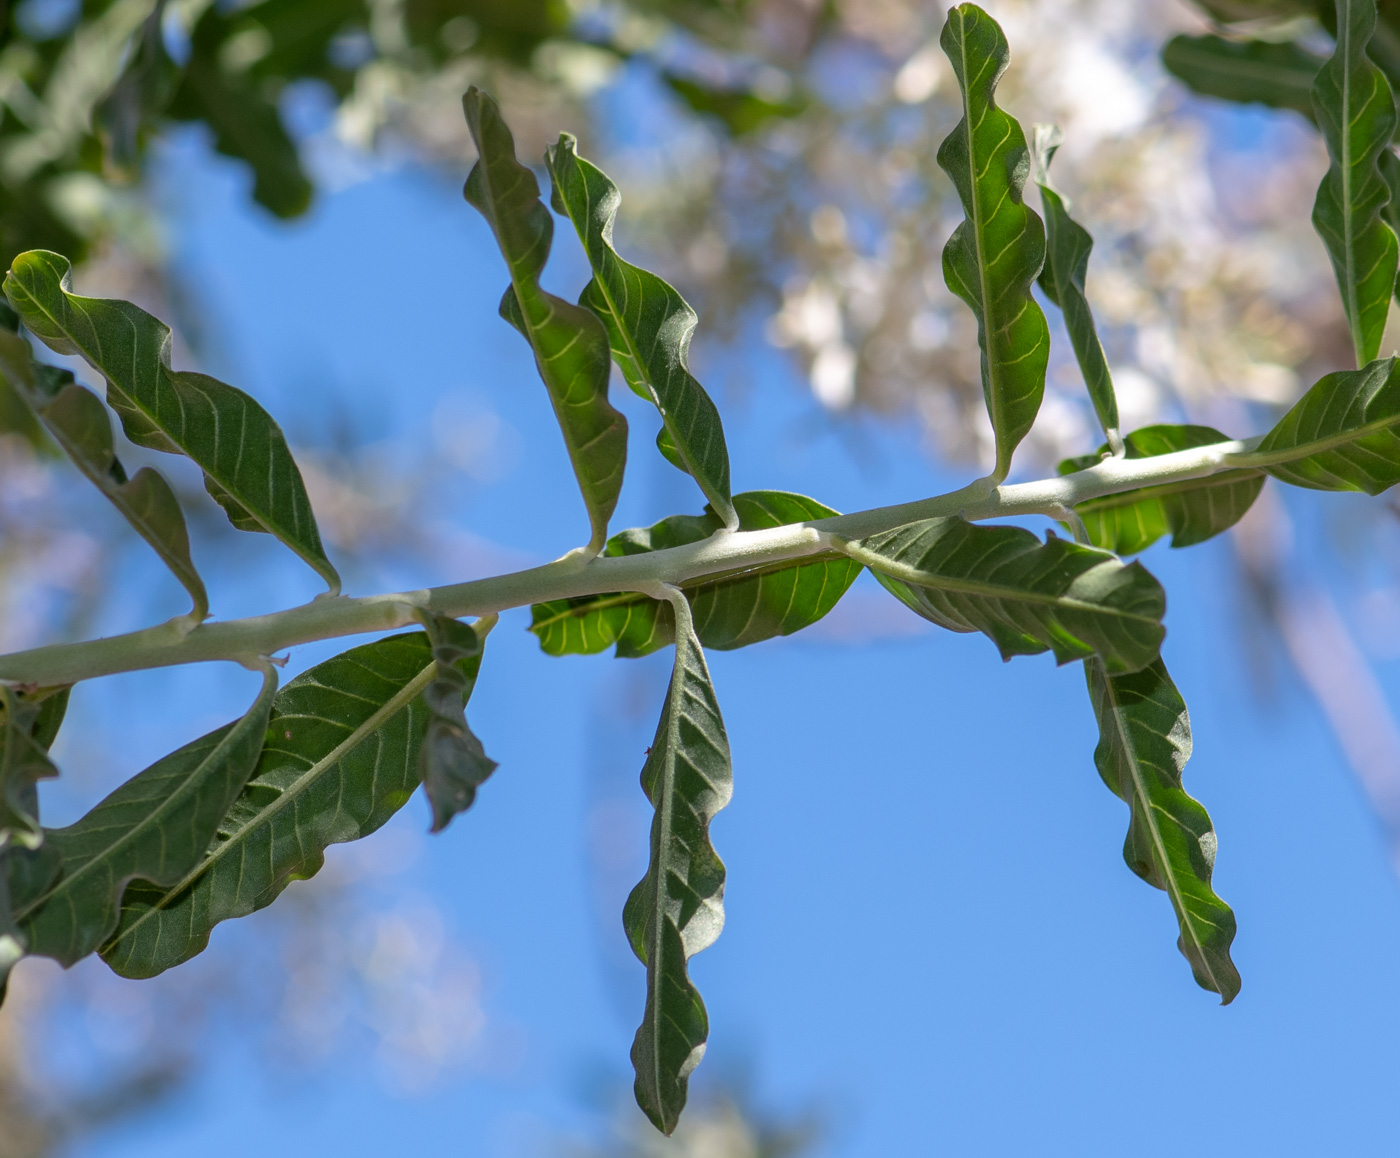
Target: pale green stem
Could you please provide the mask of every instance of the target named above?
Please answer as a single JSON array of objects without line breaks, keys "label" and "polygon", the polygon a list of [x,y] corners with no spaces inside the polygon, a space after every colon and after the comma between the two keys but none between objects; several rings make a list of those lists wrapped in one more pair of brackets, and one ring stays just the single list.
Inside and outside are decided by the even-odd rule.
[{"label": "pale green stem", "polygon": [[836,540],[855,540],[922,519],[956,515],[973,520],[1033,514],[1062,518],[1064,510],[1086,500],[1141,487],[1195,479],[1229,469],[1265,465],[1251,450],[1256,440],[1227,442],[1146,458],[1109,458],[1069,476],[989,488],[983,479],[959,490],[923,500],[757,531],[721,531],[702,541],[660,551],[617,557],[599,556],[584,564],[572,557],[514,573],[428,589],[360,597],[324,597],[285,611],[224,622],[210,621],[188,631],[179,620],[122,635],[75,643],[57,644],[0,656],[0,680],[39,686],[60,685],[121,672],[208,661],[250,662],[311,641],[392,630],[413,625],[418,609],[452,617],[481,616],[545,601],[616,592],[644,591],[831,551]]}]

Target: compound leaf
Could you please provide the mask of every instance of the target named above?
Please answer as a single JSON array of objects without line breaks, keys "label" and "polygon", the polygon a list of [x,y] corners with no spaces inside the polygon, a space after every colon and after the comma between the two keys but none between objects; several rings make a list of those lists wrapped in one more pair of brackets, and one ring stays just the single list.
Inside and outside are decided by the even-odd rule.
[{"label": "compound leaf", "polygon": [[275,670],[266,666],[262,691],[244,717],[170,754],[122,785],[73,825],[45,832],[45,843],[59,854],[61,869],[58,877],[37,895],[16,897],[16,912],[32,953],[52,957],[67,967],[96,949],[115,929],[123,891],[137,877],[155,886],[173,887],[200,860],[231,803],[245,787],[265,738],[276,682]]},{"label": "compound leaf", "polygon": [[1122,450],[1117,402],[1111,375],[1086,294],[1087,267],[1093,244],[1091,235],[1070,217],[1068,204],[1050,184],[1049,166],[1063,138],[1058,127],[1040,125],[1035,128],[1035,159],[1046,229],[1046,262],[1038,281],[1046,296],[1061,309],[1083,378],[1101,425],[1115,454]]},{"label": "compound leaf", "polygon": [[[682,585],[691,605],[696,633],[704,646],[725,651],[793,632],[817,622],[831,610],[860,573],[860,565],[840,555],[826,555]],[[670,603],[634,591],[560,600],[533,605],[531,628],[548,654],[594,653],[616,644],[616,654],[623,659],[648,654],[673,641]],[[701,516],[673,516],[650,527],[625,530],[609,539],[605,554],[615,556],[644,553],[701,541],[723,526],[713,509]],[[733,496],[741,530],[755,530],[834,516],[836,512],[808,497],[776,491],[754,491]]]},{"label": "compound leaf", "polygon": [[996,441],[995,483],[1007,477],[1014,448],[1031,428],[1042,400],[1049,352],[1049,331],[1044,315],[1029,293],[1045,258],[1045,233],[1039,217],[1023,203],[1022,192],[1029,169],[1029,154],[1020,124],[996,106],[993,93],[1010,57],[1002,28],[975,4],[960,4],[950,9],[940,39],[961,87],[963,117],[938,150],[937,161],[956,186],[967,218],[956,228],[943,252],[943,272],[949,288],[967,303],[977,318],[984,394]]},{"label": "compound leaf", "polygon": [[1240,977],[1228,953],[1237,927],[1234,914],[1210,887],[1218,840],[1207,812],[1182,788],[1182,772],[1191,754],[1192,740],[1185,704],[1160,659],[1135,674],[1108,676],[1099,660],[1086,661],[1086,676],[1101,735],[1095,754],[1095,764],[1107,786],[1130,806],[1131,820],[1123,852],[1125,861],[1139,877],[1168,894],[1181,929],[1178,944],[1200,986],[1218,993],[1227,1005],[1240,990]]},{"label": "compound leaf", "polygon": [[540,201],[536,176],[516,159],[514,140],[493,99],[474,87],[463,97],[464,112],[480,158],[470,172],[463,195],[489,222],[509,270],[511,282],[501,302],[501,313],[530,343],[558,419],[593,529],[588,549],[594,553],[602,549],[621,488],[626,456],[627,430],[625,418],[609,404],[607,396],[610,367],[609,338],[601,322],[589,311],[545,292],[538,283],[552,244],[553,218]]},{"label": "compound leaf", "polygon": [[[151,467],[143,467],[129,480],[114,452],[112,429],[107,410],[94,394],[71,381],[70,374],[34,364],[28,343],[16,334],[0,328],[0,379],[29,407],[79,470],[104,494],[154,550],[188,592],[194,604],[189,618],[196,622],[208,616],[208,601],[204,584],[191,559],[187,529],[179,503],[166,480]],[[52,377],[56,393],[39,380],[43,377]]]},{"label": "compound leaf", "polygon": [[613,356],[630,388],[658,406],[668,438],[661,453],[694,477],[710,505],[731,529],[737,523],[730,492],[730,466],[720,415],[713,401],[689,371],[686,359],[697,316],[677,291],[660,277],[623,260],[613,247],[613,228],[621,197],[616,185],[598,168],[578,154],[576,138],[566,133],[547,153],[555,210],[568,216],[576,228],[594,273],[579,302],[604,322]]},{"label": "compound leaf", "polygon": [[[1138,553],[1167,533],[1172,534],[1172,547],[1183,547],[1202,542],[1231,527],[1242,518],[1261,491],[1266,477],[1259,469],[1228,470],[1197,479],[1134,489],[1081,502],[1073,508],[1081,516],[1091,544],[1123,556]],[[1124,438],[1127,459],[1142,458],[1228,441],[1225,435],[1209,427],[1193,425],[1154,425],[1133,432]],[[1096,454],[1065,460],[1058,466],[1061,475],[1092,467],[1110,451],[1107,444]]]},{"label": "compound leaf", "polygon": [[1259,103],[1270,107],[1295,110],[1311,120],[1315,116],[1311,91],[1324,60],[1291,41],[1231,40],[1215,35],[1196,36],[1178,35],[1168,42],[1161,53],[1164,67],[1197,94],[1239,103]]},{"label": "compound leaf", "polygon": [[432,813],[432,832],[443,830],[454,816],[471,807],[479,787],[499,765],[486,756],[480,740],[472,733],[465,719],[465,707],[472,694],[482,659],[486,633],[492,624],[469,625],[448,617],[424,614],[422,618],[432,648],[434,675],[423,691],[423,701],[430,714],[426,735],[420,750],[420,772]]},{"label": "compound leaf", "polygon": [[239,530],[269,532],[293,550],[325,580],[333,594],[339,591],[339,577],[325,555],[303,481],[278,425],[254,399],[237,389],[203,374],[170,369],[171,332],[164,323],[126,301],[80,297],[69,292],[71,264],[59,254],[36,250],[16,256],[4,283],[4,292],[30,331],[58,353],[82,355],[107,380],[107,401],[120,416],[127,436],[139,446],[186,455],[203,469],[207,489]]},{"label": "compound leaf", "polygon": [[1051,536],[1046,543],[1022,527],[973,525],[957,517],[928,519],[844,545],[844,550],[869,568],[883,585],[925,619],[957,632],[981,631],[991,638],[1005,658],[1052,650],[1059,664],[1097,654],[1114,674],[1138,670],[1155,660],[1164,634],[1165,597],[1159,583],[1138,563],[1125,564],[1108,553]]},{"label": "compound leaf", "polygon": [[686,1100],[688,1077],[703,1056],[709,1027],[705,1006],[688,976],[687,959],[714,943],[723,926],[724,867],[709,841],[709,823],[732,795],[732,771],[727,737],[701,646],[694,632],[687,600],[678,592],[672,597],[676,646],[674,668],[658,728],[642,773],[642,786],[654,809],[648,870],[624,906],[624,926],[632,947],[647,969],[647,992],[644,1016],[631,1049],[637,1102],[659,1130],[668,1135],[674,1130]]},{"label": "compound leaf", "polygon": [[1329,251],[1360,368],[1377,357],[1396,283],[1398,253],[1396,235],[1383,216],[1390,194],[1378,164],[1396,129],[1396,106],[1389,82],[1365,51],[1376,27],[1376,0],[1337,0],[1337,37],[1335,53],[1320,69],[1313,88],[1315,114],[1332,162],[1318,190],[1313,213],[1314,225]]},{"label": "compound leaf", "polygon": [[1253,452],[1235,457],[1242,464],[1261,467],[1279,480],[1307,488],[1334,491],[1362,491],[1375,496],[1400,480],[1400,433],[1395,428],[1400,422],[1400,368],[1395,357],[1373,362],[1362,370],[1334,372],[1321,378],[1260,442]]},{"label": "compound leaf", "polygon": [[203,951],[214,926],[225,919],[244,916],[271,903],[292,880],[309,878],[320,869],[329,844],[357,839],[375,831],[406,802],[419,782],[418,752],[429,717],[419,694],[437,672],[426,637],[417,631],[357,647],[312,668],[286,685],[273,701],[266,742],[252,775],[191,868],[169,888],[127,887],[118,927],[100,953],[116,972],[127,977],[151,977]]}]

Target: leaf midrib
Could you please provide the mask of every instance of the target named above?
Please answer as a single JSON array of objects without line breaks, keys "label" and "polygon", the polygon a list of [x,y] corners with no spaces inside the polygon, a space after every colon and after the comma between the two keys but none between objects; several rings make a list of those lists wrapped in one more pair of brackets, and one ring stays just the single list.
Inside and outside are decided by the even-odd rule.
[{"label": "leaf midrib", "polygon": [[270,803],[254,815],[205,858],[178,883],[167,890],[163,897],[108,944],[114,946],[129,936],[149,919],[165,908],[168,902],[215,865],[227,851],[240,841],[254,828],[269,821],[287,803],[294,800],[326,771],[337,763],[413,699],[431,679],[436,669],[436,661],[430,661],[419,673],[330,752],[308,768]]}]

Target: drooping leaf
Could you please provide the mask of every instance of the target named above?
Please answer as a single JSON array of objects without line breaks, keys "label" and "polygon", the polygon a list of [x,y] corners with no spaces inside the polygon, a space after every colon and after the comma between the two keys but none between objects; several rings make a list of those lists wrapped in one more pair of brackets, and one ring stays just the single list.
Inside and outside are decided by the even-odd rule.
[{"label": "drooping leaf", "polygon": [[1022,192],[1029,169],[1029,152],[1019,123],[996,106],[993,92],[1010,59],[1006,39],[997,23],[975,4],[963,3],[949,9],[940,44],[951,61],[961,89],[963,118],[938,150],[938,162],[957,188],[966,216],[943,250],[943,272],[949,288],[967,303],[977,318],[984,394],[996,441],[996,465],[992,479],[998,483],[1006,477],[1015,448],[1032,426],[1042,399],[1049,352],[1049,332],[1045,317],[1029,292],[1045,258],[1045,233],[1039,217],[1023,203]]},{"label": "drooping leaf", "polygon": [[315,667],[287,684],[274,700],[266,743],[250,781],[229,809],[199,861],[171,888],[155,889],[133,884],[125,893],[119,927],[100,953],[116,972],[127,977],[151,977],[203,951],[214,926],[225,919],[244,916],[271,903],[291,881],[310,877],[320,869],[329,844],[357,839],[375,831],[406,802],[419,783],[418,751],[429,717],[420,695],[437,670],[426,637],[417,631],[357,647]]},{"label": "drooping leaf", "polygon": [[1098,654],[1114,674],[1139,670],[1156,658],[1164,632],[1165,597],[1159,584],[1139,563],[1126,564],[1102,551],[1051,537],[1045,542],[1027,530],[1009,526],[979,526],[956,517],[925,520],[846,544],[844,550],[871,569],[879,581],[917,613],[939,625],[960,632],[981,631],[991,638],[1005,658],[1051,650],[1059,663]]},{"label": "drooping leaf", "polygon": [[58,872],[58,856],[43,844],[36,782],[59,774],[47,754],[67,710],[69,688],[41,689],[26,695],[0,684],[0,824],[0,1005],[4,1001],[10,969],[27,954],[29,939],[16,918],[11,889],[12,865],[17,857],[27,858],[29,874],[42,888]]},{"label": "drooping leaf", "polygon": [[1294,110],[1313,120],[1312,88],[1324,60],[1292,41],[1232,40],[1213,35],[1195,36],[1177,35],[1162,50],[1162,65],[1197,94],[1239,103],[1259,103],[1270,107]]},{"label": "drooping leaf", "polygon": [[538,282],[551,248],[554,220],[540,200],[535,174],[516,160],[514,140],[494,100],[473,86],[463,99],[465,115],[480,157],[469,175],[463,194],[490,224],[512,278],[501,303],[501,315],[529,340],[559,423],[591,522],[590,552],[601,551],[622,484],[626,453],[626,419],[607,402],[610,357],[607,332],[591,311],[544,292]]},{"label": "drooping leaf", "polygon": [[1049,166],[1063,138],[1057,126],[1038,125],[1035,130],[1036,181],[1040,189],[1046,229],[1046,262],[1038,280],[1047,297],[1063,311],[1065,324],[1092,403],[1113,453],[1121,453],[1118,407],[1111,375],[1086,295],[1087,267],[1093,244],[1090,234],[1070,217],[1068,204],[1050,184]]},{"label": "drooping leaf", "polygon": [[65,371],[51,383],[42,382],[43,372],[33,362],[29,344],[16,334],[0,328],[0,381],[28,406],[80,471],[104,494],[155,551],[188,592],[194,604],[189,618],[196,623],[209,614],[206,589],[191,559],[187,529],[179,503],[166,480],[151,467],[143,467],[129,480],[115,454],[108,410],[94,394],[73,382]]},{"label": "drooping leaf", "polygon": [[636,1101],[657,1128],[668,1135],[674,1130],[686,1100],[688,1077],[704,1055],[709,1023],[701,997],[688,977],[687,959],[714,943],[723,926],[724,867],[709,841],[709,826],[714,815],[728,803],[732,793],[732,774],[728,741],[701,646],[692,626],[687,599],[678,593],[672,598],[676,645],[675,664],[659,724],[642,773],[642,786],[654,809],[648,870],[624,906],[624,927],[634,950],[648,970],[645,1012],[632,1046]]},{"label": "drooping leaf", "polygon": [[1373,362],[1361,370],[1336,372],[1322,377],[1261,441],[1252,452],[1235,457],[1243,465],[1260,467],[1284,482],[1313,489],[1337,491],[1362,491],[1375,496],[1400,480],[1400,366],[1395,357]]},{"label": "drooping leaf", "polygon": [[1337,49],[1318,74],[1313,88],[1314,112],[1332,160],[1319,188],[1312,219],[1329,252],[1353,339],[1358,368],[1377,357],[1396,282],[1398,254],[1396,235],[1383,215],[1390,194],[1378,164],[1396,129],[1396,104],[1388,80],[1366,53],[1377,22],[1375,0],[1337,0]]},{"label": "drooping leaf", "polygon": [[246,784],[263,743],[277,680],[273,668],[266,666],[261,693],[246,716],[169,755],[123,784],[72,826],[45,831],[45,845],[59,853],[60,873],[38,895],[14,893],[15,913],[27,938],[29,953],[55,958],[67,967],[96,949],[115,929],[123,891],[134,878],[167,888],[177,883],[203,855],[228,808]]},{"label": "drooping leaf", "polygon": [[[859,565],[841,555],[824,555],[682,585],[691,605],[696,633],[704,646],[724,651],[794,632],[821,620],[836,604],[862,570]],[[627,658],[648,654],[673,641],[670,604],[633,591],[553,601],[532,606],[532,629],[549,655],[595,653],[615,644],[617,657]],[[647,528],[629,529],[611,537],[605,551],[608,556],[637,554],[698,542],[723,526],[712,510],[701,516],[673,516]],[[837,512],[807,497],[775,491],[755,491],[733,496],[741,530],[756,530],[833,516]]]},{"label": "drooping leaf", "polygon": [[431,832],[444,830],[453,817],[471,807],[478,789],[499,765],[486,756],[480,740],[472,733],[465,718],[465,706],[470,699],[481,664],[488,624],[467,625],[455,619],[427,614],[422,617],[432,648],[434,675],[421,694],[430,715],[420,753],[420,772],[433,816]]},{"label": "drooping leaf", "polygon": [[171,332],[164,323],[126,301],[80,297],[68,291],[72,267],[65,257],[44,251],[32,251],[17,256],[4,282],[4,292],[30,331],[58,353],[80,355],[107,380],[107,401],[121,418],[126,435],[139,446],[188,456],[204,471],[207,491],[223,506],[232,524],[242,530],[268,532],[283,542],[322,576],[333,594],[339,591],[339,577],[325,555],[303,481],[278,425],[254,398],[205,374],[170,369]]},{"label": "drooping leaf", "polygon": [[622,260],[613,247],[613,228],[621,197],[616,185],[597,167],[578,155],[576,138],[566,133],[547,153],[555,210],[568,216],[576,227],[594,274],[579,301],[603,321],[613,356],[632,390],[653,402],[661,412],[671,454],[662,453],[693,476],[712,507],[730,527],[737,525],[730,492],[730,466],[720,415],[712,400],[688,369],[687,356],[697,316],[676,290],[658,276]]},{"label": "drooping leaf", "polygon": [[[1201,478],[1135,489],[1081,502],[1074,508],[1083,521],[1091,544],[1123,556],[1138,553],[1169,532],[1173,548],[1189,546],[1206,540],[1234,525],[1247,511],[1261,491],[1266,477],[1259,469],[1226,470]],[[1159,425],[1138,429],[1124,438],[1127,459],[1143,458],[1228,441],[1225,435],[1209,427],[1193,425]],[[1105,445],[1099,453],[1066,460],[1058,466],[1062,475],[1095,466],[1110,449]]]},{"label": "drooping leaf", "polygon": [[1102,736],[1094,754],[1097,767],[1107,786],[1130,806],[1131,820],[1122,855],[1130,868],[1146,882],[1168,893],[1180,927],[1179,946],[1200,986],[1218,993],[1227,1005],[1240,990],[1240,977],[1228,953],[1237,927],[1233,912],[1210,887],[1218,840],[1207,812],[1182,788],[1182,772],[1191,754],[1192,741],[1186,706],[1160,659],[1135,674],[1108,676],[1100,662],[1091,658],[1085,665],[1090,694]]}]

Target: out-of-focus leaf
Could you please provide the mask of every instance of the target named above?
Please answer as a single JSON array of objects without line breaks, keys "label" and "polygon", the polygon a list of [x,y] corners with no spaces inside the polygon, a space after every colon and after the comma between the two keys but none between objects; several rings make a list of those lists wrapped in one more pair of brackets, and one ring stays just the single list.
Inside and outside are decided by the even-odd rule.
[{"label": "out-of-focus leaf", "polygon": [[1115,454],[1122,451],[1117,402],[1111,375],[1086,295],[1087,266],[1094,242],[1088,232],[1070,217],[1068,204],[1050,183],[1049,166],[1063,138],[1057,126],[1038,125],[1035,129],[1036,180],[1040,189],[1046,229],[1046,262],[1038,280],[1047,297],[1060,308],[1095,412]]},{"label": "out-of-focus leaf", "polygon": [[607,402],[610,363],[608,337],[602,323],[588,310],[542,291],[538,281],[552,246],[553,218],[541,202],[535,174],[516,160],[513,138],[494,100],[473,86],[464,98],[464,111],[480,157],[470,173],[464,191],[466,199],[488,219],[512,278],[501,304],[501,315],[526,337],[534,351],[539,372],[547,386],[589,516],[592,533],[588,548],[595,553],[605,545],[608,523],[620,493],[626,457],[626,419]]},{"label": "out-of-focus leaf", "polygon": [[206,487],[239,530],[269,532],[293,550],[325,580],[332,593],[339,592],[339,575],[326,557],[301,475],[275,420],[248,394],[206,375],[170,369],[171,332],[164,323],[126,301],[82,297],[69,292],[70,263],[59,255],[36,250],[17,257],[4,282],[4,292],[30,331],[58,353],[82,355],[107,380],[107,401],[121,418],[127,437],[140,446],[189,456],[205,473]]},{"label": "out-of-focus leaf", "polygon": [[1191,754],[1192,743],[1186,706],[1160,659],[1135,674],[1108,676],[1099,661],[1090,659],[1084,667],[1101,737],[1095,752],[1096,767],[1107,786],[1130,806],[1131,820],[1122,855],[1130,868],[1146,882],[1168,893],[1180,927],[1179,946],[1200,986],[1218,993],[1227,1005],[1240,990],[1240,977],[1228,953],[1237,928],[1234,914],[1210,887],[1218,840],[1207,812],[1182,788],[1182,772]]},{"label": "out-of-focus leaf", "polygon": [[261,693],[246,716],[174,752],[123,784],[72,826],[45,831],[45,843],[60,853],[61,874],[36,896],[15,896],[15,909],[32,954],[49,956],[68,966],[95,950],[115,930],[123,891],[134,878],[167,888],[178,883],[204,854],[228,808],[247,783],[263,744],[277,680],[273,668],[266,666]]},{"label": "out-of-focus leaf", "polygon": [[701,646],[691,623],[688,600],[678,594],[672,600],[676,646],[675,663],[662,714],[642,774],[642,787],[655,810],[650,839],[650,859],[646,874],[630,894],[624,908],[624,927],[634,950],[647,969],[647,993],[644,1016],[632,1046],[636,1101],[658,1129],[670,1135],[686,1102],[688,1078],[703,1056],[709,1027],[705,1006],[688,976],[687,959],[714,943],[722,930],[725,869],[709,840],[709,823],[732,795],[732,772],[727,737]]},{"label": "out-of-focus leaf", "polygon": [[1199,95],[1240,103],[1253,103],[1300,112],[1310,120],[1314,118],[1312,87],[1324,60],[1291,41],[1233,40],[1213,35],[1196,36],[1178,35],[1168,42],[1161,55],[1165,68]]},{"label": "out-of-focus leaf", "polygon": [[943,272],[949,288],[967,303],[977,318],[984,394],[996,440],[995,483],[1007,477],[1014,449],[1031,428],[1042,400],[1050,343],[1047,321],[1029,292],[1045,259],[1045,233],[1039,217],[1023,203],[1022,194],[1031,158],[1019,123],[996,106],[994,90],[1010,58],[1003,30],[980,8],[967,2],[950,8],[940,41],[962,88],[962,119],[938,150],[938,162],[957,188],[966,215],[943,250]]},{"label": "out-of-focus leaf", "polygon": [[[1121,555],[1137,554],[1167,533],[1172,533],[1172,547],[1190,546],[1206,540],[1234,525],[1247,511],[1262,489],[1266,476],[1258,469],[1227,470],[1198,479],[1136,489],[1084,501],[1074,508],[1083,521],[1091,544]],[[1127,459],[1144,458],[1227,441],[1227,436],[1212,428],[1194,425],[1156,425],[1134,431],[1125,438]],[[1062,475],[1093,467],[1110,451],[1106,444],[1098,453],[1065,460],[1058,465]]]},{"label": "out-of-focus leaf", "polygon": [[670,453],[662,446],[662,453],[694,477],[712,508],[732,527],[737,523],[730,492],[729,459],[719,412],[701,385],[689,372],[686,358],[697,315],[673,288],[656,275],[624,261],[613,248],[613,228],[621,196],[615,184],[598,168],[578,155],[576,139],[565,133],[547,155],[555,210],[568,216],[577,230],[594,273],[580,300],[605,324],[613,357],[632,390],[656,404],[663,418]]},{"label": "out-of-focus leaf", "polygon": [[[208,601],[203,582],[191,560],[187,529],[179,503],[166,480],[151,467],[143,467],[129,480],[115,454],[110,420],[106,408],[94,394],[73,382],[68,371],[44,375],[53,368],[35,366],[28,343],[16,334],[0,328],[0,383],[28,405],[79,470],[110,500],[142,538],[148,542],[188,592],[194,604],[189,618],[196,622],[208,616]],[[51,386],[40,379],[44,376],[55,379]]]},{"label": "out-of-focus leaf", "polygon": [[419,783],[419,748],[430,716],[419,695],[437,671],[426,636],[417,631],[357,647],[315,667],[287,684],[274,700],[266,742],[251,779],[230,808],[199,860],[174,887],[160,889],[134,884],[126,890],[118,929],[100,953],[116,973],[131,977],[151,977],[203,951],[214,926],[225,919],[244,916],[271,903],[292,880],[310,878],[320,869],[329,844],[357,839],[375,831],[406,802]]},{"label": "out-of-focus leaf", "polygon": [[1260,467],[1284,482],[1319,490],[1359,490],[1375,496],[1400,480],[1400,369],[1396,357],[1373,362],[1361,370],[1336,372],[1322,377],[1261,441],[1252,453],[1236,457],[1243,464]]},{"label": "out-of-focus leaf", "polygon": [[973,525],[958,517],[927,519],[845,545],[846,552],[872,570],[878,580],[917,613],[938,625],[960,632],[982,631],[995,642],[1004,658],[1052,650],[1059,664],[1097,654],[1114,674],[1139,670],[1156,659],[1164,631],[1165,596],[1158,582],[1138,563],[1126,564],[1102,551],[1051,537],[1046,542],[1018,527]]},{"label": "out-of-focus leaf", "polygon": [[109,158],[117,168],[132,176],[139,173],[142,139],[156,116],[169,104],[179,80],[180,70],[165,49],[161,24],[168,5],[163,2],[154,3],[138,35],[139,39],[131,60],[112,90],[95,108],[93,120],[106,137]]},{"label": "out-of-focus leaf", "polygon": [[1358,368],[1372,361],[1378,354],[1397,278],[1398,239],[1383,215],[1390,194],[1378,164],[1396,130],[1396,104],[1388,80],[1365,52],[1376,26],[1375,0],[1337,0],[1337,50],[1318,73],[1313,90],[1315,114],[1332,162],[1318,190],[1312,219],[1329,252],[1353,339]]},{"label": "out-of-focus leaf", "polygon": [[789,119],[803,113],[811,103],[801,95],[793,95],[779,100],[769,99],[751,91],[715,88],[698,83],[692,79],[667,71],[661,75],[669,88],[679,96],[692,111],[715,118],[722,123],[731,136],[738,137],[754,131],[774,119]]},{"label": "out-of-focus leaf", "polygon": [[[820,556],[718,578],[707,578],[682,587],[691,603],[697,636],[706,647],[725,650],[792,633],[818,621],[833,608],[860,572],[860,566],[844,556]],[[543,650],[552,655],[599,652],[615,644],[617,657],[630,658],[648,654],[673,641],[670,604],[639,593],[616,593],[534,604],[531,629],[539,638]],[[724,525],[712,510],[701,516],[673,516],[650,527],[623,530],[609,540],[605,554],[614,556],[643,553],[700,541]],[[741,530],[755,530],[833,516],[838,513],[807,497],[775,491],[756,491],[733,496]]]},{"label": "out-of-focus leaf", "polygon": [[423,691],[423,700],[431,715],[420,752],[420,772],[433,817],[431,832],[444,830],[453,817],[471,807],[479,788],[499,765],[485,754],[481,741],[472,733],[465,719],[465,708],[473,691],[483,655],[487,626],[465,624],[455,619],[427,614],[422,617],[432,648],[434,675]]},{"label": "out-of-focus leaf", "polygon": [[[216,6],[211,6],[195,25],[190,37],[190,56],[167,111],[176,120],[204,122],[213,132],[216,151],[249,164],[254,178],[253,198],[279,218],[297,217],[309,207],[314,190],[301,165],[297,147],[288,134],[280,116],[275,99],[249,74],[225,66],[219,57],[231,38],[228,17]],[[261,36],[275,43],[265,28]]]}]

